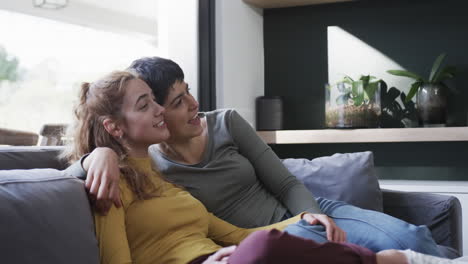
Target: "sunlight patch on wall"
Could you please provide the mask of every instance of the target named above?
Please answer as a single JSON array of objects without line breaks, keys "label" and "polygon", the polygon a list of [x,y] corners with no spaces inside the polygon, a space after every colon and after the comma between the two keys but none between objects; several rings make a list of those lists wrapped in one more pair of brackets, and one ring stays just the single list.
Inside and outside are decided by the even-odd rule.
[{"label": "sunlight patch on wall", "polygon": [[386,71],[392,69],[404,69],[402,66],[375,48],[369,45],[343,29],[337,26],[330,26],[327,28],[328,48],[328,82],[332,84],[340,80],[346,75],[354,79],[358,79],[360,75],[367,75],[369,74],[385,81],[389,87],[395,87],[403,92],[407,93],[413,80],[406,78],[399,77],[388,74]]}]

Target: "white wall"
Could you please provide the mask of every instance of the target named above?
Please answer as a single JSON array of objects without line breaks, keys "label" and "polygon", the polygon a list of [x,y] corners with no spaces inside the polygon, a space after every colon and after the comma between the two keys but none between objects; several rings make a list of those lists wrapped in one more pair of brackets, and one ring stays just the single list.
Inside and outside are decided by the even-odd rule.
[{"label": "white wall", "polygon": [[215,3],[216,15],[216,85],[217,89],[216,94],[217,108],[234,108],[254,126],[255,117],[255,98],[264,94],[264,56],[263,33],[263,14],[261,9],[254,8],[246,4],[240,0],[220,0]]},{"label": "white wall", "polygon": [[[387,83],[388,87],[398,87],[398,89],[408,94],[409,89],[414,80],[400,77],[389,74],[386,70],[393,69],[402,69],[404,68],[385,54],[371,46],[345,30],[337,26],[329,26],[327,30],[328,56],[328,82],[332,84],[338,82],[346,75],[356,80],[362,75],[371,75],[383,80]],[[397,100],[401,103],[400,99]]]},{"label": "white wall", "polygon": [[198,1],[194,0],[159,0],[158,5],[158,41],[159,47],[163,54],[167,54],[167,57],[176,62],[183,69],[185,76],[185,80],[188,84],[194,97],[198,98]]}]

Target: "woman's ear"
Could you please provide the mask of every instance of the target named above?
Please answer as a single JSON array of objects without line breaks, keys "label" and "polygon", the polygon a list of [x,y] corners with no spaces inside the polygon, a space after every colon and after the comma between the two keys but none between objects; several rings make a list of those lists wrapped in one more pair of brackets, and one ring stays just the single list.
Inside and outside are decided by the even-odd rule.
[{"label": "woman's ear", "polygon": [[112,136],[118,138],[122,138],[123,134],[123,131],[120,127],[116,122],[109,118],[107,118],[103,120],[103,125],[107,132]]}]

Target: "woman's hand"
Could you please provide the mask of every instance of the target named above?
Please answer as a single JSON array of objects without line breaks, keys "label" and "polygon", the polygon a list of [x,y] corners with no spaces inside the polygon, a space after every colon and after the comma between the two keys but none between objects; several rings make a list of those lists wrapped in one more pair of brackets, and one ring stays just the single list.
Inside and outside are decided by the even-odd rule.
[{"label": "woman's hand", "polygon": [[227,264],[228,262],[229,256],[236,250],[236,246],[229,246],[231,247],[226,247],[219,250],[210,256],[201,264]]},{"label": "woman's hand", "polygon": [[315,214],[307,213],[302,216],[302,219],[306,221],[311,225],[315,225],[320,224],[324,226],[325,226],[328,241],[335,242],[346,242],[346,232],[344,231],[336,225],[334,221],[326,215],[324,214]]},{"label": "woman's hand", "polygon": [[92,200],[96,199],[95,204],[96,210],[105,216],[112,205],[113,202],[117,208],[122,206],[120,195],[120,191],[119,186],[120,174],[118,162],[119,159],[117,155],[112,149],[105,147],[99,147],[92,151],[88,157],[85,158],[83,162],[83,166],[87,173],[85,185],[88,190]]}]

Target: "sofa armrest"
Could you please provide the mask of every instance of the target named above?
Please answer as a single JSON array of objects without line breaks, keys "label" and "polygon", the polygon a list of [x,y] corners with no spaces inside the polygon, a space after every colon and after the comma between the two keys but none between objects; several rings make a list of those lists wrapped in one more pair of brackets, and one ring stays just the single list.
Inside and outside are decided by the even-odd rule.
[{"label": "sofa armrest", "polygon": [[460,200],[453,196],[429,193],[415,192],[406,192],[383,189],[383,207],[385,213],[406,221],[416,225],[425,225],[431,230],[433,237],[437,244],[450,247],[456,250],[462,255],[462,216]]}]

